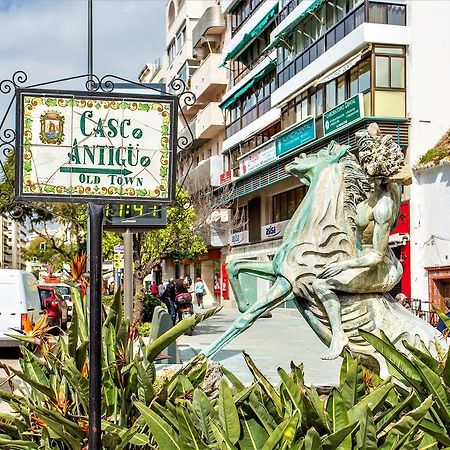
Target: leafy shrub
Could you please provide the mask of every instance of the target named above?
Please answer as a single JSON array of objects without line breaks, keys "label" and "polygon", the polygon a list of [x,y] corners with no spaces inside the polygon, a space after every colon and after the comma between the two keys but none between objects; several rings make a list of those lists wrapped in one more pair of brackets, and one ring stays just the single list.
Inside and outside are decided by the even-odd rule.
[{"label": "leafy shrub", "polygon": [[[7,367],[8,372],[21,380],[21,395],[0,390],[0,399],[7,402],[13,413],[0,413],[0,448],[12,449],[59,450],[70,450],[86,448],[88,431],[89,377],[88,345],[89,318],[85,302],[76,294],[73,298],[74,306],[74,317],[67,336],[61,337],[54,343],[42,341],[40,358],[23,347],[19,370]],[[102,382],[102,449],[127,450],[155,448],[148,435],[139,432],[143,423],[138,407],[133,400],[139,400],[139,405],[149,406],[159,394],[154,387],[156,373],[153,361],[164,348],[189,328],[214,314],[217,310],[209,311],[203,315],[197,315],[179,323],[146,347],[142,339],[135,340],[134,326],[123,318],[121,297],[117,293],[102,327],[102,365],[103,369]],[[173,376],[189,376],[192,366],[188,365]],[[20,339],[33,342],[34,334]],[[174,381],[170,379],[165,383],[169,384]]]},{"label": "leafy shrub", "polygon": [[146,292],[143,296],[142,301],[142,322],[151,322],[152,320],[154,310],[156,306],[160,306],[165,307],[165,305],[155,296],[151,294],[147,293]]},{"label": "leafy shrub", "polygon": [[419,164],[426,164],[432,162],[436,163],[442,160],[442,159],[450,157],[450,149],[442,148],[433,148],[429,150],[425,153],[425,154],[421,156],[419,160]]},{"label": "leafy shrub", "polygon": [[151,322],[144,322],[140,324],[139,324],[138,328],[139,334],[140,336],[145,337],[149,337],[151,333]]}]

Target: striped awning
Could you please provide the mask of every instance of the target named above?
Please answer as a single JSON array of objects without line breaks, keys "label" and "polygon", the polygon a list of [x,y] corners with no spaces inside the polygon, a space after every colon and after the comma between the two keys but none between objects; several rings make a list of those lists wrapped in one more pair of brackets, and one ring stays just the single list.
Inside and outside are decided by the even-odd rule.
[{"label": "striped awning", "polygon": [[233,49],[231,49],[224,59],[224,64],[235,57],[249,45],[263,30],[270,22],[278,11],[278,4],[275,4],[272,8],[266,15],[252,30],[247,33],[245,33],[243,37],[237,44]]},{"label": "striped awning", "polygon": [[300,22],[311,12],[321,5],[326,0],[312,0],[308,6],[288,25],[277,34],[274,37],[273,41],[266,47],[265,51],[273,48],[277,47],[281,40],[283,40],[287,35],[291,34]]},{"label": "striped awning", "polygon": [[267,74],[273,70],[276,65],[276,61],[271,61],[264,69],[251,79],[238,90],[229,98],[226,101],[219,105],[220,109],[225,109],[234,103],[252,87],[253,85]]}]

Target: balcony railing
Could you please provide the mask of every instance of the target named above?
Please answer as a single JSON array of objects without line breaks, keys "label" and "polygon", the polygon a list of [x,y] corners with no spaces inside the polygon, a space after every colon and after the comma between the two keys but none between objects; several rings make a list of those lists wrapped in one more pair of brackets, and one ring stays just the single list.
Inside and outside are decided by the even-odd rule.
[{"label": "balcony railing", "polygon": [[406,26],[406,5],[402,4],[385,3],[377,2],[370,2],[367,10],[364,3],[357,7],[325,33],[306,49],[300,53],[291,61],[279,70],[277,74],[277,87],[281,86],[298,73],[359,26],[365,22],[382,24]]}]

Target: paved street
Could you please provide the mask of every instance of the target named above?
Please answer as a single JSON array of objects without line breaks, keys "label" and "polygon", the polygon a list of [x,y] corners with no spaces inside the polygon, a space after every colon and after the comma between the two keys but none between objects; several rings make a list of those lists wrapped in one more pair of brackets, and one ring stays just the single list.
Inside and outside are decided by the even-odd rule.
[{"label": "paved street", "polygon": [[[333,361],[324,361],[319,357],[326,351],[326,346],[318,339],[297,310],[278,309],[272,312],[273,317],[260,319],[249,329],[238,337],[214,358],[238,376],[246,383],[251,383],[252,377],[248,370],[241,353],[243,349],[251,356],[261,370],[272,382],[277,383],[279,379],[277,372],[278,366],[288,370],[291,359],[297,364],[303,363],[305,371],[305,380],[308,384],[321,385],[331,385],[338,384],[341,359]],[[183,335],[178,341],[181,359],[186,361],[205,348],[223,332],[224,332],[233,321],[240,314],[237,309],[222,309],[217,315],[198,325],[193,336]]]}]

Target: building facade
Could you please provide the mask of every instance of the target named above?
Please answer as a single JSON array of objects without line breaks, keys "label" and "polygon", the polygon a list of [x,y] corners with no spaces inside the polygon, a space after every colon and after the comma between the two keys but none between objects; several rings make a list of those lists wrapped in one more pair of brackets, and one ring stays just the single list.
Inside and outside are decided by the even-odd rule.
[{"label": "building facade", "polygon": [[[221,247],[222,298],[228,298],[230,294],[226,278],[226,263],[238,258],[270,260],[278,250],[286,225],[306,193],[306,187],[285,172],[284,167],[301,153],[315,152],[334,141],[355,146],[355,133],[374,121],[378,123],[383,134],[391,134],[404,151],[411,166],[444,135],[448,127],[448,109],[450,91],[443,89],[440,81],[450,75],[450,67],[442,57],[442,50],[450,44],[445,22],[450,13],[450,3],[431,0],[221,0],[220,6],[223,17],[218,16],[219,2],[186,1],[182,5],[205,3],[185,39],[192,42],[187,52],[177,50],[178,31],[188,16],[177,14],[177,3],[169,1],[167,11],[169,24],[166,62],[157,73],[168,84],[175,75],[184,76],[198,97],[198,104],[184,111],[195,132],[194,163],[189,175],[191,189],[207,180],[212,187],[217,183],[206,169],[221,168],[216,196],[227,197],[228,235],[215,243]],[[390,245],[402,264],[404,272],[403,280],[392,293],[402,292],[408,296],[428,301],[431,280],[448,274],[435,275],[436,260],[423,256],[429,242],[437,242],[437,236],[450,237],[442,230],[431,231],[423,227],[425,208],[427,217],[433,217],[431,203],[424,208],[424,192],[431,187],[421,171],[414,171],[413,184],[405,189],[398,224],[391,234]],[[243,287],[252,303],[270,288],[269,282],[242,274]],[[215,26],[199,25],[213,18],[210,8],[216,11]],[[186,167],[179,167],[178,180],[186,174]],[[439,189],[446,187],[443,181],[438,189],[440,198],[447,198]],[[208,30],[216,31],[214,38],[208,39]],[[443,250],[443,268],[448,250],[446,246]],[[171,58],[172,46],[178,53]]]},{"label": "building facade", "polygon": [[26,262],[22,255],[22,251],[25,247],[27,243],[27,236],[24,226],[3,215],[0,215],[0,268],[6,268],[26,270]]},{"label": "building facade", "polygon": [[181,261],[174,255],[169,255],[164,259],[161,267],[163,279],[173,277],[178,278],[188,275],[193,279],[199,276],[205,281],[207,293],[206,302],[214,301],[214,282],[216,275],[220,272],[221,248],[225,243],[222,223],[227,221],[227,214],[220,214],[220,209],[213,214],[211,203],[213,190],[220,185],[220,176],[223,171],[222,150],[225,128],[224,116],[219,106],[227,87],[228,79],[226,68],[220,66],[223,59],[222,51],[226,27],[225,19],[218,1],[198,0],[172,0],[167,3],[166,11],[167,29],[166,50],[160,64],[146,64],[139,77],[140,82],[163,82],[170,93],[172,80],[181,79],[189,90],[195,94],[197,101],[192,105],[182,105],[182,112],[179,116],[179,133],[191,141],[190,158],[177,162],[177,184],[190,191],[196,204],[200,232],[204,235],[208,248],[208,252],[195,261]]}]

